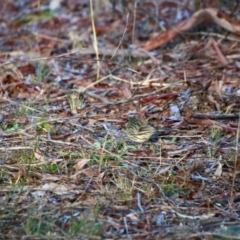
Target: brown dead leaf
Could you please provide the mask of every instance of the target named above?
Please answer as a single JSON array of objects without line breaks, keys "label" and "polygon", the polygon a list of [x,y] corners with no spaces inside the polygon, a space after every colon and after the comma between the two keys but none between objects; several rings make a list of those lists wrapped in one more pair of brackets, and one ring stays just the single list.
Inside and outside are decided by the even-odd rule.
[{"label": "brown dead leaf", "polygon": [[34,66],[32,64],[28,63],[28,64],[18,67],[18,69],[23,75],[27,75],[32,74],[33,76],[33,74],[35,75],[36,74],[36,70]]},{"label": "brown dead leaf", "polygon": [[197,191],[192,190],[188,195],[187,199],[188,197],[188,200],[198,199],[202,199],[203,198],[203,194],[201,190],[197,190]]},{"label": "brown dead leaf", "polygon": [[111,24],[99,27],[96,27],[96,33],[98,34],[102,34],[106,32],[108,32],[108,33],[112,30],[116,28],[117,28],[117,27],[120,23],[122,20],[117,20],[111,23]]},{"label": "brown dead leaf", "polygon": [[135,221],[139,223],[143,223],[136,214],[132,213],[128,214],[127,217],[131,219],[133,221]]},{"label": "brown dead leaf", "polygon": [[18,119],[18,123],[23,124],[21,125],[25,125],[29,124],[29,120],[27,116],[20,116]]},{"label": "brown dead leaf", "polygon": [[168,100],[176,97],[179,96],[179,93],[168,93],[170,94],[155,95],[151,96],[147,97],[149,96],[140,99],[140,102],[147,103],[152,102],[156,100],[163,99]]},{"label": "brown dead leaf", "polygon": [[129,98],[133,95],[132,94],[129,88],[125,86],[122,92],[123,96],[127,98]]},{"label": "brown dead leaf", "polygon": [[[0,80],[1,86],[0,96],[7,96],[13,98],[25,99],[29,99],[35,97],[39,94],[39,89],[38,91],[36,85],[32,84],[28,84],[24,83],[21,79],[17,79],[15,78],[11,75],[6,75]],[[38,90],[40,87],[40,85],[38,85]]]},{"label": "brown dead leaf", "polygon": [[222,166],[224,166],[220,163],[218,163],[217,168],[214,174],[213,179],[215,179],[221,177],[222,173]]},{"label": "brown dead leaf", "polygon": [[224,56],[217,43],[213,38],[210,38],[210,42],[214,49],[216,54],[215,54],[217,58],[222,65],[227,65],[228,63],[228,62],[225,56]]},{"label": "brown dead leaf", "polygon": [[79,171],[83,169],[86,164],[91,160],[89,159],[82,159],[78,161],[76,165],[76,171]]},{"label": "brown dead leaf", "polygon": [[238,132],[236,128],[232,128],[229,126],[223,123],[216,121],[208,119],[197,119],[189,118],[185,118],[186,122],[196,124],[202,126],[216,126],[221,128],[226,131],[230,131],[234,133]]},{"label": "brown dead leaf", "polygon": [[46,162],[46,160],[44,156],[39,153],[35,152],[34,153],[35,158],[41,162]]},{"label": "brown dead leaf", "polygon": [[64,185],[60,184],[57,184],[52,182],[50,183],[44,184],[42,187],[42,189],[46,191],[50,191],[56,194],[60,195],[69,193],[69,189]]},{"label": "brown dead leaf", "polygon": [[99,176],[99,169],[94,168],[91,168],[87,169],[82,173],[88,177],[95,177]]},{"label": "brown dead leaf", "polygon": [[100,173],[98,177],[102,180],[104,178],[105,174],[105,172],[101,172],[103,173]]},{"label": "brown dead leaf", "polygon": [[211,8],[205,8],[207,9],[202,9],[196,12],[188,19],[183,21],[176,26],[169,30],[159,34],[159,35],[148,41],[144,44],[141,47],[147,50],[152,50],[166,43],[176,36],[176,35],[192,28],[198,25],[207,20],[209,20],[229,31],[238,34],[240,34],[240,23],[233,20],[224,13],[217,9]]},{"label": "brown dead leaf", "polygon": [[25,176],[26,172],[25,169],[21,168],[20,168],[18,172],[17,177],[20,178],[24,176]]}]

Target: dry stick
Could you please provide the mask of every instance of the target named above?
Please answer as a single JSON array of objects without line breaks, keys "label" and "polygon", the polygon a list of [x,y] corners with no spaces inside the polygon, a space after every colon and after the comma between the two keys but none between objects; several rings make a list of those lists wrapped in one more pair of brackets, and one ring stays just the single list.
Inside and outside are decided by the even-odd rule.
[{"label": "dry stick", "polygon": [[[144,58],[153,57],[154,55],[154,54],[147,51],[143,49],[118,49],[117,53],[116,51],[115,53],[114,50],[115,49],[107,48],[103,48],[99,49],[99,54],[102,55],[108,56],[112,56],[113,54],[114,53],[114,57],[116,56],[129,55],[133,57],[140,58]],[[94,49],[90,47],[89,48],[85,48],[80,50],[78,48],[79,54],[84,55],[90,55],[94,53]]]},{"label": "dry stick", "polygon": [[[35,62],[45,60],[55,59],[68,56],[72,54],[76,54],[77,53],[81,55],[91,55],[96,53],[96,52],[93,47],[88,47],[90,48],[75,49],[70,52],[57,55],[58,56],[39,57],[31,59],[25,60],[16,60],[12,59],[8,61],[1,64],[0,63],[0,67],[14,63],[21,62],[19,63],[27,62],[27,63],[31,62]],[[119,50],[113,54],[116,56],[121,56],[126,55],[138,58],[146,58],[150,57],[154,62],[160,62],[153,56],[155,55],[143,49],[117,49]],[[99,55],[112,56],[114,51],[114,49],[106,48],[100,48],[102,49],[98,49],[98,51]],[[111,61],[109,60],[98,60],[99,61]],[[113,64],[117,65],[119,64],[115,63]],[[98,61],[96,60],[94,60],[94,61]]]},{"label": "dry stick", "polygon": [[98,81],[100,74],[100,67],[99,54],[97,41],[96,30],[94,20],[94,14],[92,0],[90,0],[90,6],[91,20],[92,24],[93,36],[93,45],[95,52],[97,63],[97,78],[96,78]]},{"label": "dry stick", "polygon": [[233,204],[234,200],[233,194],[235,186],[236,177],[237,173],[238,151],[238,143],[240,131],[240,113],[239,111],[239,116],[238,127],[236,137],[236,146],[235,150],[236,148],[234,163],[234,170],[232,182],[230,193],[230,197],[229,206]]},{"label": "dry stick", "polygon": [[0,151],[6,151],[9,150],[7,151],[12,150],[26,150],[27,149],[32,150],[32,147],[19,146],[17,147],[0,147]]},{"label": "dry stick", "polygon": [[103,145],[101,149],[102,150],[100,155],[99,164],[99,174],[101,171],[101,167],[102,169],[104,155],[103,154],[105,151],[106,144],[109,133],[108,131],[105,137],[105,141],[104,139]]},{"label": "dry stick", "polygon": [[57,42],[64,44],[68,44],[73,42],[70,40],[65,39],[61,39],[57,37],[55,37],[45,34],[36,32],[32,32],[33,35],[38,39],[38,38],[51,40]]},{"label": "dry stick", "polygon": [[133,22],[132,35],[132,44],[134,44],[135,40],[135,33],[136,19],[137,5],[137,1],[135,1],[134,6]]},{"label": "dry stick", "polygon": [[11,59],[13,60],[10,60],[1,64],[0,65],[1,68],[2,66],[18,62],[33,62],[37,61],[46,60],[58,58],[72,54],[79,52],[81,50],[77,49],[79,50],[73,50],[72,52],[68,53],[61,54],[57,56],[51,57],[43,57],[37,58],[26,60],[20,60],[22,61]]},{"label": "dry stick", "polygon": [[[231,35],[229,36],[228,34],[228,36],[217,33],[205,32],[197,32],[199,33],[194,33],[194,35],[200,35],[209,37],[210,36],[220,38],[220,39],[233,41],[240,42],[240,38],[237,36]],[[193,34],[191,33],[186,33],[184,34]]]},{"label": "dry stick", "polygon": [[132,96],[133,99],[133,95],[134,96],[136,92],[144,82],[149,80],[151,76],[151,74],[155,71],[157,70],[155,69],[154,69],[147,75],[146,79],[145,79],[139,83],[137,87],[133,93]]},{"label": "dry stick", "polygon": [[235,197],[232,196],[224,198],[214,200],[213,203],[216,204],[216,203],[219,204],[223,205],[228,204],[229,204],[229,202],[233,201],[235,203],[240,201],[240,195],[236,195]]},{"label": "dry stick", "polygon": [[223,114],[219,115],[219,114],[217,115],[213,114],[209,114],[195,113],[191,113],[191,118],[204,119],[219,120],[230,119],[234,119],[239,118],[239,114]]},{"label": "dry stick", "polygon": [[126,25],[122,36],[118,45],[111,58],[110,57],[110,61],[114,58],[119,49],[121,44],[122,44],[122,41],[126,33],[127,29],[127,27],[129,19],[129,14],[127,14],[127,16]]}]

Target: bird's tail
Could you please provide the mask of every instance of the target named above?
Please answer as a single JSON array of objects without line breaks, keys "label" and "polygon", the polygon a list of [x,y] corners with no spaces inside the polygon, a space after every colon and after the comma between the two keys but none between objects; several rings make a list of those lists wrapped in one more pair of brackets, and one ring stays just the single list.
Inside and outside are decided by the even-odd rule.
[{"label": "bird's tail", "polygon": [[157,131],[150,137],[149,141],[152,142],[157,142],[160,137],[166,135],[167,135],[172,131],[171,129],[161,128],[162,129],[157,129]]}]

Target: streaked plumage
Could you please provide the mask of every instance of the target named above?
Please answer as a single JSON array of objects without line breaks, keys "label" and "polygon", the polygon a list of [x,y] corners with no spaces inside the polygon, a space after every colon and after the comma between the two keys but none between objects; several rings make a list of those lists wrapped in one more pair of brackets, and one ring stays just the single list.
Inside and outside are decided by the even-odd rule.
[{"label": "streaked plumage", "polygon": [[159,131],[153,126],[144,121],[134,118],[129,118],[126,124],[126,132],[128,136],[132,141],[140,143],[147,142],[145,141],[157,142],[160,135],[164,133],[163,131],[161,132]]}]

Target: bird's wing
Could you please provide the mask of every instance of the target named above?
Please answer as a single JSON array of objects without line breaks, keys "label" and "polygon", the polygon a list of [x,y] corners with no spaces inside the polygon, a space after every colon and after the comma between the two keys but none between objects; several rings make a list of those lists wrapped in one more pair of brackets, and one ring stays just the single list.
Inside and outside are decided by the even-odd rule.
[{"label": "bird's wing", "polygon": [[149,135],[153,134],[155,132],[155,128],[149,125],[141,125],[143,126],[139,126],[139,132],[143,133],[147,132],[145,133],[149,133]]}]

